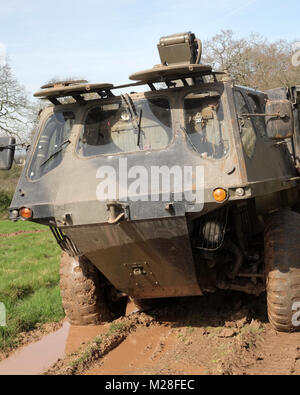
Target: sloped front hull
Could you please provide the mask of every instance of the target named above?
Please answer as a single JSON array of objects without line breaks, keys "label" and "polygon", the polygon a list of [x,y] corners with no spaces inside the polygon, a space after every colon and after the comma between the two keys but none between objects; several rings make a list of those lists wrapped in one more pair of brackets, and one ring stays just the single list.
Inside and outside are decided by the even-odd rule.
[{"label": "sloped front hull", "polygon": [[117,225],[95,225],[72,227],[64,229],[65,234],[72,239],[78,248],[110,281],[117,289],[136,298],[151,298],[172,297],[196,295],[203,295],[199,287],[196,275],[189,236],[185,217],[177,217],[170,219],[160,219],[144,221],[130,222],[124,221]]}]

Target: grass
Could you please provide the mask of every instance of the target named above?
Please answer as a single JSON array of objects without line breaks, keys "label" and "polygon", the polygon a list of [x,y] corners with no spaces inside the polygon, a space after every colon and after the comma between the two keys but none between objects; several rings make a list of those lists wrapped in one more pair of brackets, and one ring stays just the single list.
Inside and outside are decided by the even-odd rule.
[{"label": "grass", "polygon": [[70,363],[70,366],[75,370],[77,370],[80,366],[84,366],[87,363],[92,359],[93,355],[98,349],[101,344],[102,344],[103,340],[100,336],[99,336],[94,339],[93,343],[89,345],[85,351],[76,359]]},{"label": "grass", "polygon": [[0,234],[6,234],[21,231],[26,231],[43,230],[47,230],[47,227],[44,226],[33,222],[24,221],[20,221],[15,223],[7,220],[2,220],[4,221],[0,221]]},{"label": "grass", "polygon": [[[5,304],[7,315],[7,327],[0,327],[0,351],[17,346],[19,333],[29,331],[37,327],[37,324],[60,321],[64,316],[59,289],[59,262],[60,250],[50,231],[41,233],[29,233],[11,237],[0,237],[0,302]],[[32,223],[22,222],[12,223],[8,221],[0,221],[0,234],[22,231],[28,231],[48,228]]]},{"label": "grass", "polygon": [[126,322],[120,322],[118,323],[112,323],[109,329],[108,334],[111,335],[119,332],[123,330],[126,330],[128,326],[128,323]]}]

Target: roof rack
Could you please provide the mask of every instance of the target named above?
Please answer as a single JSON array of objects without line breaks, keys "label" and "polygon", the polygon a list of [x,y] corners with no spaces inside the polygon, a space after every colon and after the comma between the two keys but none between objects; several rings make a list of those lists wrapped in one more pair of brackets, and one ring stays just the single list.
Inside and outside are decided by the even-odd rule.
[{"label": "roof rack", "polygon": [[102,98],[110,97],[114,95],[110,92],[114,85],[105,83],[90,84],[85,80],[78,80],[74,81],[63,81],[47,84],[42,86],[40,91],[36,92],[33,96],[42,99],[47,99],[55,105],[62,104],[56,99],[72,96],[77,102],[81,103],[86,102],[82,94],[96,93]]},{"label": "roof rack", "polygon": [[165,82],[165,80],[177,80],[179,79],[205,75],[212,74],[212,70],[211,66],[199,64],[187,64],[183,65],[179,64],[177,65],[172,65],[168,66],[160,65],[155,66],[151,69],[141,71],[131,75],[129,78],[136,81],[155,82]]},{"label": "roof rack", "polygon": [[[217,83],[217,75],[223,75],[223,72],[213,72],[210,66],[199,65],[182,66],[162,66],[133,74],[129,79],[137,80],[137,82],[114,86],[114,85],[106,83],[89,84],[85,81],[76,81],[58,82],[42,86],[40,91],[36,92],[33,96],[42,99],[46,99],[56,106],[62,104],[58,99],[68,97],[72,97],[77,102],[83,104],[87,101],[83,95],[85,94],[94,93],[98,94],[101,99],[109,98],[115,96],[112,91],[114,90],[147,85],[153,91],[157,90],[154,84],[159,83],[165,83],[166,89],[177,88],[177,81],[181,81],[181,86],[192,86],[203,82],[203,76],[212,76]],[[159,90],[164,89],[160,85]]]},{"label": "roof rack", "polygon": [[76,85],[88,83],[88,81],[86,80],[67,80],[63,81],[60,81],[50,82],[42,86],[41,89],[44,89],[53,88],[65,86]]},{"label": "roof rack", "polygon": [[[148,85],[152,91],[156,90],[155,83],[165,83],[167,89],[180,87],[184,86],[187,87],[208,82],[203,78],[206,76],[212,76],[215,82],[217,82],[217,75],[224,75],[224,72],[216,72],[212,71],[212,66],[201,64],[202,44],[200,40],[191,32],[186,32],[160,38],[158,46],[159,53],[161,60],[161,64],[155,66],[151,69],[142,71],[133,74],[128,78],[138,82],[123,85],[115,86],[111,84],[90,84],[85,80],[62,81],[47,84],[42,86],[40,91],[36,92],[33,96],[43,99],[47,99],[55,105],[63,104],[57,99],[67,97],[73,97],[75,101],[81,104],[87,103],[84,94],[95,93],[102,99],[113,97],[112,90]],[[182,85],[177,85],[179,80]],[[160,84],[159,89],[164,89]]]}]

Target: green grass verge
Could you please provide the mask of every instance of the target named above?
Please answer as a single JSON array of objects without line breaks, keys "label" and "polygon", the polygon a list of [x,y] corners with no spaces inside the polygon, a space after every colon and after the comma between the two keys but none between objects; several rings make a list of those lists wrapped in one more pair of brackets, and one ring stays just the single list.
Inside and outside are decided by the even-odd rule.
[{"label": "green grass verge", "polygon": [[[7,313],[7,327],[0,327],[0,351],[17,345],[18,333],[35,329],[37,324],[60,321],[64,316],[59,289],[59,265],[60,249],[52,235],[49,231],[44,233],[23,234],[12,237],[0,237],[0,302],[4,303]],[[11,223],[7,221],[0,221],[0,233],[9,233],[30,230],[46,229],[48,228],[29,222],[23,222]]]},{"label": "green grass verge", "polygon": [[47,227],[33,222],[28,221],[24,221],[12,222],[8,220],[2,220],[4,221],[0,221],[0,234],[7,234],[22,231],[48,230],[46,229],[49,229]]}]

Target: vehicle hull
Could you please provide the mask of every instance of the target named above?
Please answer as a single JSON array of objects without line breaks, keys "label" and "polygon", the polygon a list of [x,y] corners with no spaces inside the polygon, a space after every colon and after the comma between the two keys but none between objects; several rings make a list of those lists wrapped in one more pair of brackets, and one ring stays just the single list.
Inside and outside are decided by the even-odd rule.
[{"label": "vehicle hull", "polygon": [[92,225],[66,228],[65,233],[75,244],[80,251],[101,271],[118,290],[139,299],[183,296],[194,295],[202,295],[197,278],[187,224],[185,217],[177,217],[169,219],[161,219],[131,222],[123,221],[117,225]]}]

